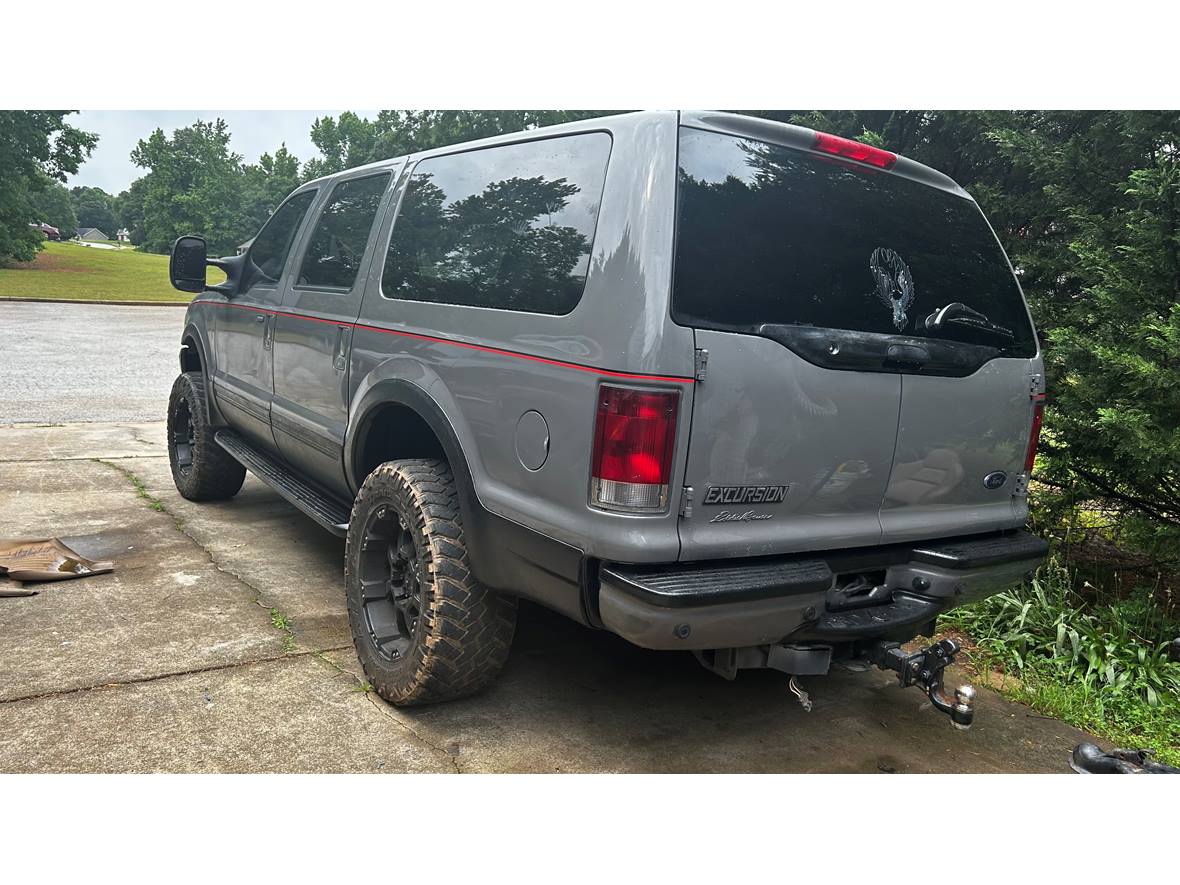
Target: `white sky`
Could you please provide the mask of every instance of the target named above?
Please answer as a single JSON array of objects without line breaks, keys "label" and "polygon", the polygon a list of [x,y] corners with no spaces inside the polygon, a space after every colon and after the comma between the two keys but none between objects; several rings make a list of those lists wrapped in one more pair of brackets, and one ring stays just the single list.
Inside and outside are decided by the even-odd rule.
[{"label": "white sky", "polygon": [[[132,181],[147,172],[130,162],[130,153],[138,141],[147,138],[155,128],[162,128],[169,137],[174,130],[191,124],[197,119],[212,121],[219,117],[227,121],[232,136],[230,149],[242,155],[245,162],[255,162],[262,153],[275,151],[282,143],[303,162],[318,154],[308,135],[315,117],[339,116],[340,110],[291,110],[269,111],[240,110],[146,111],[104,111],[88,110],[66,117],[70,125],[99,134],[99,142],[94,151],[67,183],[68,188],[81,185],[99,187],[114,195],[127,188]],[[361,117],[373,118],[377,111],[357,110]]]}]

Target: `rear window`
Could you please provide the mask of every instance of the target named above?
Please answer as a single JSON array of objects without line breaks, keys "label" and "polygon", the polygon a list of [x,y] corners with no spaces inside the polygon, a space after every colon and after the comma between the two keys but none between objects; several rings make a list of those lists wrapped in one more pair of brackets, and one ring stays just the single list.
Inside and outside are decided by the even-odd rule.
[{"label": "rear window", "polygon": [[389,298],[559,315],[573,311],[584,289],[611,144],[609,134],[591,133],[494,147],[427,159],[417,166],[409,182],[394,227],[382,279],[382,293]]},{"label": "rear window", "polygon": [[673,315],[682,324],[753,332],[763,324],[816,327],[893,335],[927,336],[926,316],[956,301],[1012,332],[1015,343],[997,341],[997,336],[952,323],[939,328],[937,337],[1005,347],[1009,354],[1032,355],[1036,349],[1020,291],[998,243],[975,202],[897,175],[770,144],[685,128],[680,131],[679,210]]}]

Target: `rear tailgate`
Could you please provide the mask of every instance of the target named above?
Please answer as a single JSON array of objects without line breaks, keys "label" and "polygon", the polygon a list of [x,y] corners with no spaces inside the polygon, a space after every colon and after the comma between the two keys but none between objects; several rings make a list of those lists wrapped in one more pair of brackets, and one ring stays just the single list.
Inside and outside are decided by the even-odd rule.
[{"label": "rear tailgate", "polygon": [[1026,516],[1026,500],[1023,495],[1024,478],[1022,474],[1029,437],[1033,405],[1029,390],[1035,383],[1028,360],[996,359],[964,379],[907,375],[902,380],[902,403],[894,465],[881,509],[883,542],[892,543],[951,534],[985,532],[1022,524]]},{"label": "rear tailgate", "polygon": [[[1034,335],[1021,294],[999,244],[975,203],[947,178],[883,152],[863,164],[747,136],[687,127],[681,128],[678,220],[673,318],[694,329],[697,349],[707,352],[707,372],[695,390],[685,482],[692,502],[680,524],[683,560],[829,549],[976,532],[1018,525],[1024,517],[1023,500],[1015,501],[1031,420],[1030,380],[1039,368]],[[931,329],[925,319],[955,301],[967,306],[946,312],[947,321]]]},{"label": "rear tailgate", "polygon": [[680,522],[683,559],[702,559],[873,545],[881,539],[879,510],[890,472],[900,397],[900,379],[895,375],[835,371],[810,364],[776,342],[760,337],[697,329],[695,343],[709,353],[706,379],[695,387],[686,483],[693,488],[692,515]]}]

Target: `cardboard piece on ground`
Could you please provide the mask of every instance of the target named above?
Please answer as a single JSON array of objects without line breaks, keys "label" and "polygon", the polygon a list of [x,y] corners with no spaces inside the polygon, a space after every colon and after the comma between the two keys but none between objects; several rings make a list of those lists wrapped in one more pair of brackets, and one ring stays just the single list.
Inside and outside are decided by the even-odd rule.
[{"label": "cardboard piece on ground", "polygon": [[[114,570],[113,562],[89,560],[74,551],[56,538],[46,539],[36,539],[0,540],[0,575],[6,575],[10,580],[19,582],[60,580],[110,572]],[[27,595],[28,591],[22,589],[19,595]]]}]

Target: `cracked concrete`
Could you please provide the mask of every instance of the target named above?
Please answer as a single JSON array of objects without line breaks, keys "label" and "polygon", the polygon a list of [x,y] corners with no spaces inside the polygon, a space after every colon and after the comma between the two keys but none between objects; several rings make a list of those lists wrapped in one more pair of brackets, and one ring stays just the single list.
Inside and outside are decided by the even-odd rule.
[{"label": "cracked concrete", "polygon": [[[703,671],[689,655],[646,652],[531,606],[523,606],[512,655],[499,681],[477,698],[433,707],[397,710],[366,690],[350,640],[342,586],[343,542],[326,534],[251,476],[233,501],[199,505],[181,499],[172,486],[161,423],[0,427],[0,536],[57,535],[90,557],[115,559],[116,573],[44,586],[36,596],[0,600],[0,771],[738,771],[1064,771],[1067,752],[1087,735],[982,690],[976,728],[958,733],[914,690],[901,690],[887,673],[839,673],[805,682],[816,708],[806,715],[789,695],[781,674],[752,671],[731,684]],[[278,610],[290,630],[276,629],[270,610]],[[140,498],[130,476],[138,477],[148,498]]]}]

